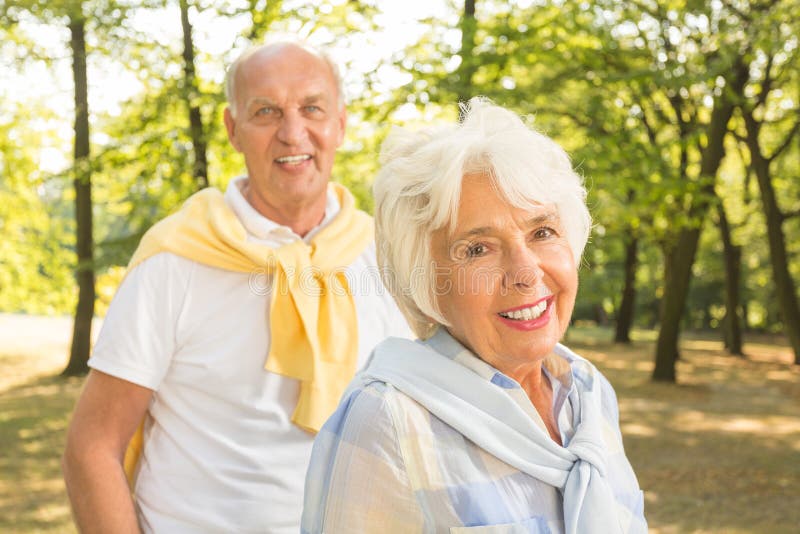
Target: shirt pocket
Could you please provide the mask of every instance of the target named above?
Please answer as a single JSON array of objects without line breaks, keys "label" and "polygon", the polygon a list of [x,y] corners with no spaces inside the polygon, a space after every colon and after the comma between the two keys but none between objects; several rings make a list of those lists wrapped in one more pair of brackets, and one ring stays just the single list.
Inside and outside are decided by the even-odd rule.
[{"label": "shirt pocket", "polygon": [[482,526],[460,527],[450,527],[449,534],[551,534],[551,530],[543,517],[535,517],[516,522],[491,525]]}]

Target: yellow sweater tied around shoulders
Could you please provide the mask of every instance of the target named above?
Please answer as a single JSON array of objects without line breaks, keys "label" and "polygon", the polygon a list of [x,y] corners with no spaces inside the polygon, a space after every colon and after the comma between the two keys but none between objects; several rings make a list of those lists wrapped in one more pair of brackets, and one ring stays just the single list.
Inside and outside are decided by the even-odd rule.
[{"label": "yellow sweater tied around shoulders", "polygon": [[[317,432],[336,407],[343,392],[356,370],[358,342],[355,302],[344,271],[373,239],[372,217],[356,208],[352,195],[342,185],[331,183],[341,207],[335,218],[315,235],[308,245],[301,239],[276,249],[248,241],[245,228],[225,202],[222,193],[215,189],[205,189],[191,196],[178,211],[154,225],[143,237],[128,267],[128,272],[144,260],[160,252],[170,252],[208,266],[231,271],[273,275],[270,309],[270,345],[265,370],[301,381],[299,399],[292,416],[293,423],[311,432]],[[129,443],[125,456],[125,471],[132,488],[143,445],[143,423]]]}]

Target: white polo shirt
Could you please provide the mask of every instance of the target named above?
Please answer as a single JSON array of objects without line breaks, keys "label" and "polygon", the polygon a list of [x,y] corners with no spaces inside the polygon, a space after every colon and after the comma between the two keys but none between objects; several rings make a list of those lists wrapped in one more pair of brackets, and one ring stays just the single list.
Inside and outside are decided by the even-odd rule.
[{"label": "white polo shirt", "polygon": [[[299,395],[299,381],[268,372],[264,368],[270,343],[269,323],[270,277],[262,273],[239,273],[214,268],[168,253],[160,253],[142,262],[127,275],[112,302],[89,363],[92,368],[154,390],[145,427],[145,445],[135,491],[141,526],[145,532],[169,533],[198,532],[298,532],[303,500],[304,477],[314,436],[293,425],[290,419]],[[358,368],[364,364],[373,347],[388,336],[412,337],[411,331],[377,274],[374,245],[370,245],[346,270],[355,298],[358,321]],[[230,182],[224,198],[247,229],[249,239],[275,248],[301,238],[290,229],[266,219],[248,204],[240,190],[245,177]],[[307,242],[340,211],[336,196],[329,190],[325,217],[320,226],[305,237]]]}]

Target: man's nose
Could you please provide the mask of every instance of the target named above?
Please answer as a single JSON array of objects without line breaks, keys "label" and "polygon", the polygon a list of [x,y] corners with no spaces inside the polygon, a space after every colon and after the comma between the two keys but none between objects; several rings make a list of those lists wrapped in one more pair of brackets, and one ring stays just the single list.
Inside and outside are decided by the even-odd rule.
[{"label": "man's nose", "polygon": [[297,145],[304,141],[307,134],[305,120],[298,112],[288,112],[283,115],[277,134],[279,140],[284,143],[290,145]]}]

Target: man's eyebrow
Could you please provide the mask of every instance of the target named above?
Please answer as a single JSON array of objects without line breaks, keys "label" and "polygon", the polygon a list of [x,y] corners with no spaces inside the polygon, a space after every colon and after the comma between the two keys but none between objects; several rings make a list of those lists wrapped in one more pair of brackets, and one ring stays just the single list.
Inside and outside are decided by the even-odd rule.
[{"label": "man's eyebrow", "polygon": [[264,104],[268,105],[273,106],[275,105],[273,101],[269,98],[260,96],[256,96],[249,99],[246,104],[246,107],[249,107],[255,104]]},{"label": "man's eyebrow", "polygon": [[315,103],[321,101],[325,99],[325,95],[322,93],[318,93],[310,95],[309,95],[304,98],[303,101],[304,104]]}]

